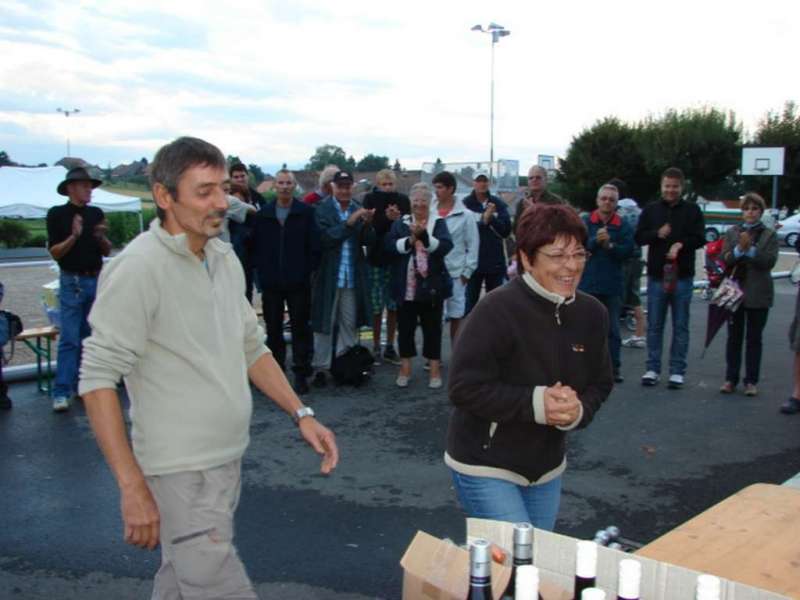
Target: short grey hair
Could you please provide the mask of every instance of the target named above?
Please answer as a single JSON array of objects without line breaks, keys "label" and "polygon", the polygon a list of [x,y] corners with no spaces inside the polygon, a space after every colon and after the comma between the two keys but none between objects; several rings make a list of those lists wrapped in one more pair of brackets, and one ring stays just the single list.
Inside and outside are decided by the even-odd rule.
[{"label": "short grey hair", "polygon": [[321,172],[319,176],[318,184],[320,189],[324,188],[328,184],[332,183],[334,175],[341,169],[336,165],[327,165]]},{"label": "short grey hair", "polygon": [[433,192],[431,187],[426,183],[422,182],[418,182],[413,185],[410,189],[409,194],[410,199],[416,197],[414,196],[423,195],[429,204],[432,200],[433,196]]},{"label": "short grey hair", "polygon": [[[206,166],[217,167],[224,170],[227,166],[224,155],[217,147],[201,139],[192,137],[180,137],[160,148],[157,152],[150,166],[149,178],[151,187],[157,184],[163,185],[176,201],[178,200],[178,184],[181,177],[186,171],[195,166]],[[160,207],[156,206],[156,213],[160,221],[164,221],[166,214]]]},{"label": "short grey hair", "polygon": [[291,170],[287,169],[281,169],[276,172],[274,177],[270,177],[270,180],[275,180],[280,175],[285,174],[289,175],[294,183],[296,184],[297,180],[294,174]]},{"label": "short grey hair", "polygon": [[599,197],[604,189],[612,190],[616,195],[618,201],[620,193],[618,187],[609,183],[607,183],[600,186],[597,191],[596,197]]},{"label": "short grey hair", "polygon": [[534,171],[540,171],[543,176],[544,180],[548,180],[548,170],[543,167],[539,165],[532,165],[528,171],[528,177],[530,177]]}]

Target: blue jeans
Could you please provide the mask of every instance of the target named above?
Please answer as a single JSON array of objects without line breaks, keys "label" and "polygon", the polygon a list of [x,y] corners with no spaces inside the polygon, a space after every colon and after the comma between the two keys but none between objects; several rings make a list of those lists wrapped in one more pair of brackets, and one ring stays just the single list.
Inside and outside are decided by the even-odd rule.
[{"label": "blue jeans", "polygon": [[689,341],[689,312],[693,291],[693,281],[691,277],[678,279],[675,291],[671,293],[664,292],[662,280],[648,277],[647,292],[647,305],[648,309],[647,324],[647,355],[646,370],[660,374],[663,337],[667,308],[671,308],[672,334],[669,368],[670,375],[684,375],[687,367],[687,357]]},{"label": "blue jeans", "polygon": [[61,324],[58,345],[57,367],[53,391],[53,395],[70,397],[77,392],[82,340],[91,334],[87,318],[96,294],[97,277],[83,276],[61,272],[60,279],[59,299]]},{"label": "blue jeans", "polygon": [[491,519],[512,522],[528,522],[537,528],[553,531],[560,503],[561,485],[561,476],[541,485],[522,486],[500,479],[465,475],[451,470],[456,491],[460,502],[468,517]]},{"label": "blue jeans", "polygon": [[620,313],[622,305],[622,297],[618,295],[591,294],[606,307],[608,314],[609,322],[608,343],[610,355],[614,372],[618,372],[621,367],[621,340],[619,324]]}]

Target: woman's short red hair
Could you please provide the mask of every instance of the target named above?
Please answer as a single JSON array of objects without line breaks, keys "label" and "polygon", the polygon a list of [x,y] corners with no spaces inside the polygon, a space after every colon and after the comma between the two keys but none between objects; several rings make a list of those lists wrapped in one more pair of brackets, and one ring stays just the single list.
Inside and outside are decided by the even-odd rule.
[{"label": "woman's short red hair", "polygon": [[532,264],[537,250],[543,246],[553,243],[559,236],[575,240],[585,246],[587,239],[587,230],[585,224],[573,208],[565,205],[534,204],[523,211],[516,229],[517,253],[518,266],[522,264],[521,255],[525,255]]}]

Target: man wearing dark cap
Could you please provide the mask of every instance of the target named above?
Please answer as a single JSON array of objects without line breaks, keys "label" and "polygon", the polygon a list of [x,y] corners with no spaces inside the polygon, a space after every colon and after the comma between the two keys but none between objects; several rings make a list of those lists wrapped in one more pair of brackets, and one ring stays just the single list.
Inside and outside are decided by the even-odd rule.
[{"label": "man wearing dark cap", "polygon": [[61,321],[56,375],[53,391],[53,411],[60,412],[68,410],[71,398],[76,394],[82,340],[90,334],[87,318],[96,294],[97,278],[102,267],[102,258],[110,253],[111,243],[106,236],[107,226],[103,210],[89,206],[93,189],[99,186],[102,182],[91,177],[85,168],[78,167],[69,170],[65,179],[57,187],[58,194],[69,197],[68,203],[49,209],[46,220],[49,252],[58,263],[60,270],[59,300]]},{"label": "man wearing dark cap", "polygon": [[467,285],[466,298],[466,315],[470,312],[479,299],[484,283],[487,293],[504,283],[508,267],[505,250],[505,240],[511,233],[511,221],[509,212],[504,202],[489,192],[490,181],[486,173],[478,170],[473,177],[473,190],[464,200],[464,206],[476,214],[480,241],[478,264]]},{"label": "man wearing dark cap", "polygon": [[325,371],[330,368],[334,343],[334,329],[337,330],[335,342],[337,357],[357,343],[358,327],[371,324],[372,314],[368,275],[368,266],[363,247],[371,248],[375,244],[376,234],[372,224],[375,209],[366,209],[352,198],[353,177],[349,172],[338,171],[332,179],[332,195],[318,202],[315,215],[317,226],[320,232],[321,260],[314,283],[312,295],[312,328],[314,332],[314,352],[312,366],[316,372],[312,383],[318,388],[326,384]]}]

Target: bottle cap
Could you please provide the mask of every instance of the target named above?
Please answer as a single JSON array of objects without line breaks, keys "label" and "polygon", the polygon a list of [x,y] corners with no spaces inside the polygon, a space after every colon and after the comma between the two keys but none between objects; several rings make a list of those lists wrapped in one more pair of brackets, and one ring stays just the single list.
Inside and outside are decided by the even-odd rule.
[{"label": "bottle cap", "polygon": [[537,600],[539,591],[539,573],[538,568],[532,565],[522,565],[517,568],[515,578],[515,600]]},{"label": "bottle cap", "polygon": [[606,600],[606,593],[602,589],[598,588],[588,588],[584,589],[581,595],[581,600]]},{"label": "bottle cap", "polygon": [[620,534],[621,533],[619,528],[613,525],[606,527],[605,531],[608,533],[612,540],[617,540],[615,539],[619,538]]},{"label": "bottle cap", "polygon": [[514,528],[513,543],[516,545],[529,545],[533,543],[533,526],[529,523],[523,522],[521,523],[515,523]]},{"label": "bottle cap", "polygon": [[585,578],[591,578],[596,576],[597,551],[598,545],[592,541],[584,541],[582,540],[577,542],[576,567],[575,574],[580,577]]},{"label": "bottle cap", "polygon": [[490,545],[488,541],[479,537],[469,543],[470,555],[470,563],[471,575],[482,576],[486,576],[490,573],[491,563],[491,558]]},{"label": "bottle cap", "polygon": [[614,550],[620,551],[622,550],[622,546],[620,543],[616,542],[610,542],[607,547]]},{"label": "bottle cap", "polygon": [[624,559],[619,563],[618,580],[618,597],[628,600],[638,600],[640,596],[641,568],[641,563],[635,560],[629,559]]}]

